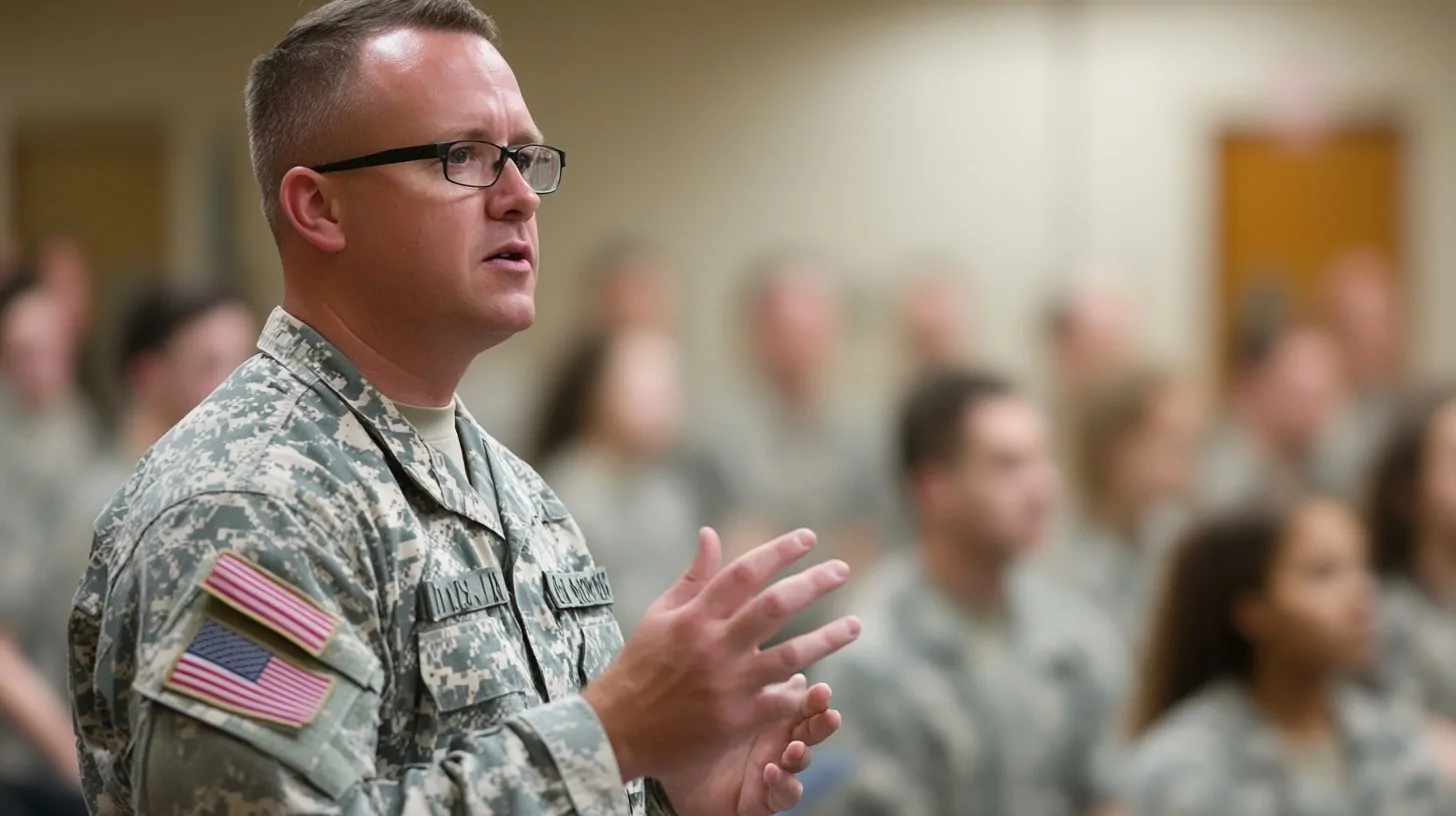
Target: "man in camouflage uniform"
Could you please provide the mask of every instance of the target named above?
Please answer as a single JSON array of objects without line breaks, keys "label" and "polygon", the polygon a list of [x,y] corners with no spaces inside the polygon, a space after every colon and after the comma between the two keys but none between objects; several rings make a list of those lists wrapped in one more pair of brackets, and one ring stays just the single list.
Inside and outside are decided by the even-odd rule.
[{"label": "man in camouflage uniform", "polygon": [[1125,651],[1113,628],[1087,602],[1016,562],[1021,552],[1038,542],[1049,522],[1056,482],[1041,421],[1030,404],[995,378],[947,372],[913,390],[900,419],[901,465],[909,481],[921,529],[920,551],[897,556],[867,583],[859,602],[869,635],[855,649],[825,661],[820,677],[833,684],[856,762],[853,776],[818,813],[851,816],[1001,816],[1005,814],[1080,816],[1116,807],[1119,769],[1112,717],[1123,682]]},{"label": "man in camouflage uniform", "polygon": [[491,44],[493,23],[464,0],[339,0],[309,15],[253,67],[247,94],[253,161],[284,267],[284,305],[268,319],[256,355],[152,449],[103,513],[70,624],[73,705],[88,803],[98,813],[768,814],[794,806],[810,748],[839,728],[825,685],[809,687],[797,672],[856,638],[859,623],[850,617],[772,649],[759,649],[788,617],[844,582],[846,565],[833,561],[760,591],[763,581],[810,551],[813,535],[798,531],[763,545],[721,569],[717,536],[704,530],[693,564],[653,606],[625,647],[611,613],[610,578],[596,568],[567,510],[529,468],[485,434],[452,394],[474,356],[532,324],[539,196],[556,190],[564,157],[541,142],[510,69]]}]

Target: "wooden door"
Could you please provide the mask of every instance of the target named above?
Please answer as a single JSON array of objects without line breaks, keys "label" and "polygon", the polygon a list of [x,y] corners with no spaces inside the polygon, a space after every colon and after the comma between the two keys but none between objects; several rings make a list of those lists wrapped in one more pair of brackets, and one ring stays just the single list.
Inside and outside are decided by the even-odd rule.
[{"label": "wooden door", "polygon": [[1258,319],[1248,312],[1261,308],[1277,309],[1292,318],[1311,317],[1327,269],[1336,258],[1356,248],[1372,248],[1388,258],[1392,274],[1400,274],[1403,253],[1402,138],[1398,128],[1384,124],[1340,129],[1314,144],[1298,145],[1268,133],[1230,132],[1221,140],[1221,167],[1219,316],[1216,341],[1220,352],[1220,369],[1227,383],[1236,328],[1244,318]]}]

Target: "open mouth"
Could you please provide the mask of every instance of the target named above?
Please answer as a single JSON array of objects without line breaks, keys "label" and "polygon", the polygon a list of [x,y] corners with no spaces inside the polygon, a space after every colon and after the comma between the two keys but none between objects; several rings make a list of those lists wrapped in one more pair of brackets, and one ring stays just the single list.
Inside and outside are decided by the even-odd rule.
[{"label": "open mouth", "polygon": [[514,261],[520,261],[525,259],[524,253],[506,252],[504,253],[498,253],[487,258],[487,261],[499,260]]}]

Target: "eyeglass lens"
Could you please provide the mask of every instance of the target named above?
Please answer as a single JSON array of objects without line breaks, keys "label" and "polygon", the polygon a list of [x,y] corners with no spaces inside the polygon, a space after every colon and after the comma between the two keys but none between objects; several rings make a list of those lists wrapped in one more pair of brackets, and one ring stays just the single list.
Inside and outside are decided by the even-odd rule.
[{"label": "eyeglass lens", "polygon": [[[502,150],[488,143],[474,141],[453,143],[445,159],[446,178],[455,183],[475,187],[487,187],[494,183],[503,169]],[[538,193],[551,192],[559,185],[562,170],[560,154],[547,146],[528,145],[515,152],[513,159],[529,186]]]}]

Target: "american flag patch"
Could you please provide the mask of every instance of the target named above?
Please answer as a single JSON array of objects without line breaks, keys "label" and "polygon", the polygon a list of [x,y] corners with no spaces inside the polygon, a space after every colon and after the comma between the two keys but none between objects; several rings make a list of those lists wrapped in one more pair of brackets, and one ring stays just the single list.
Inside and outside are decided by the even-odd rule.
[{"label": "american flag patch", "polygon": [[205,620],[192,641],[174,665],[163,685],[169,689],[235,713],[295,728],[309,724],[317,714],[331,687],[331,679],[324,675],[302,669],[238,633],[211,620]]},{"label": "american flag patch", "polygon": [[219,555],[201,587],[216,598],[290,640],[315,657],[320,655],[338,628],[338,620],[284,582],[234,553],[225,551]]}]

